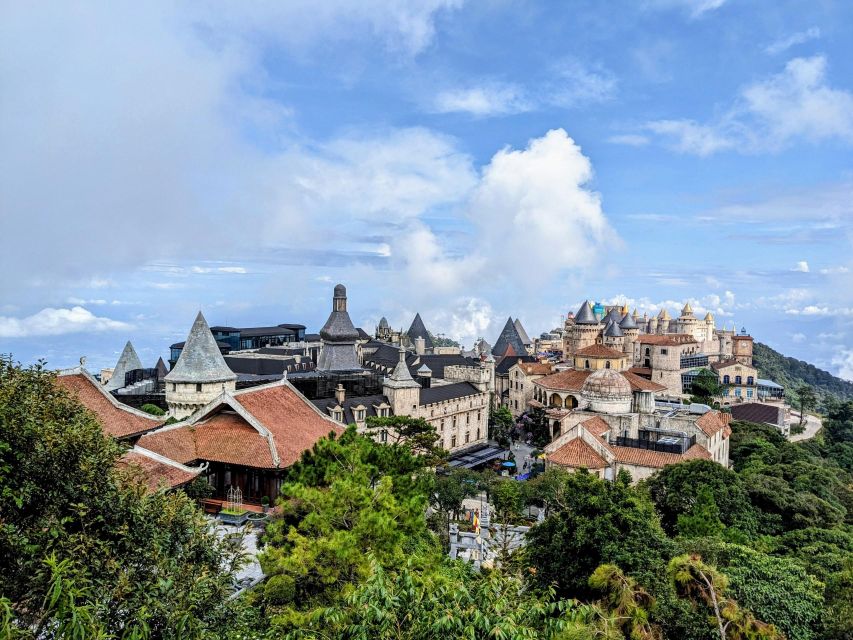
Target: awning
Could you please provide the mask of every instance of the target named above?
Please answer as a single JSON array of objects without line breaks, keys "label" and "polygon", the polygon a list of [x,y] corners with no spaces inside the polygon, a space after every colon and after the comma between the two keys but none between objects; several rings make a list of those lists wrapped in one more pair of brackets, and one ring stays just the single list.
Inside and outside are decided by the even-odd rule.
[{"label": "awning", "polygon": [[449,467],[460,468],[472,468],[501,457],[507,452],[504,448],[486,445],[475,449],[468,449],[457,453],[450,456],[448,463]]}]

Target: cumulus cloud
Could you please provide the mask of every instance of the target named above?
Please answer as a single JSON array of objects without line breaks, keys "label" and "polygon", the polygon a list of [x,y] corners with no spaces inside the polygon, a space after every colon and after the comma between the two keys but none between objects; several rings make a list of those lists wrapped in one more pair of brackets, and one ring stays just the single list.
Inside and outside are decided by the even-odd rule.
[{"label": "cumulus cloud", "polygon": [[792,268],[792,271],[800,272],[805,273],[809,273],[810,269],[807,261],[798,261],[795,267]]},{"label": "cumulus cloud", "polygon": [[128,330],[132,328],[130,324],[104,317],[98,317],[82,306],[75,306],[71,308],[46,308],[28,317],[20,318],[0,316],[0,338],[20,338],[59,335],[82,332],[93,332]]},{"label": "cumulus cloud", "polygon": [[807,58],[796,58],[789,61],[781,73],[743,87],[733,105],[716,120],[706,123],[688,119],[666,119],[647,122],[642,129],[656,134],[669,146],[679,152],[705,156],[725,150],[733,150],[749,153],[776,151],[798,141],[814,143],[826,140],[840,140],[847,143],[853,142],[853,93],[830,86],[827,80],[827,61],[823,55]]},{"label": "cumulus cloud", "polygon": [[766,53],[772,55],[776,55],[785,51],[792,47],[821,37],[820,29],[816,27],[811,27],[804,31],[797,32],[786,37],[778,40],[772,43],[765,48]]}]

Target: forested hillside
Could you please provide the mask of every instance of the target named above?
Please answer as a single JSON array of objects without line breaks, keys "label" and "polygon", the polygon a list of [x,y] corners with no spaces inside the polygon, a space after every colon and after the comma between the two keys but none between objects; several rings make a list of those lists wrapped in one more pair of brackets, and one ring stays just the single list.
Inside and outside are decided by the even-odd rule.
[{"label": "forested hillside", "polygon": [[819,398],[818,406],[823,406],[827,395],[835,396],[838,400],[846,400],[853,399],[853,383],[837,377],[806,362],[785,356],[764,344],[756,342],[754,346],[754,364],[758,369],[760,377],[771,379],[784,386],[789,397],[792,398],[795,390],[798,386],[805,384],[814,388]]}]

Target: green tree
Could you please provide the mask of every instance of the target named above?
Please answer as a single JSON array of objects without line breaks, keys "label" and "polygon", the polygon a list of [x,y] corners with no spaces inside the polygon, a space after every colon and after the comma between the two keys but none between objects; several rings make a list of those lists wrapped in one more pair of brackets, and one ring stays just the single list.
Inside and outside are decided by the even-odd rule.
[{"label": "green tree", "polygon": [[[54,376],[39,366],[23,369],[7,361],[0,365],[0,570],[0,598],[4,598],[18,627],[43,630],[38,637],[71,637],[107,635],[122,637],[197,638],[218,634],[235,622],[235,605],[227,601],[234,569],[240,560],[240,552],[217,538],[194,503],[183,493],[150,492],[133,472],[117,471],[115,465],[122,448],[104,434],[96,418],[56,384]],[[82,624],[91,632],[61,631],[65,624]]]},{"label": "green tree", "polygon": [[616,622],[624,637],[634,640],[653,640],[661,637],[661,629],[650,622],[650,611],[655,605],[655,599],[630,577],[625,575],[616,565],[606,564],[598,567],[589,578],[590,587],[604,593],[603,598],[599,604]]},{"label": "green tree", "polygon": [[535,580],[541,585],[555,585],[561,596],[585,598],[593,596],[587,581],[598,565],[609,563],[616,564],[643,584],[653,582],[673,550],[673,545],[665,536],[651,502],[635,489],[622,476],[613,482],[603,480],[585,471],[564,474],[560,501],[542,523],[534,527],[527,536],[526,556],[534,572]]},{"label": "green tree", "polygon": [[379,417],[371,416],[366,419],[366,433],[375,438],[381,432],[385,432],[389,444],[397,445],[408,449],[414,454],[425,456],[428,465],[435,466],[444,460],[447,454],[439,444],[440,438],[436,431],[434,426],[422,418],[414,418],[407,416],[399,416]]},{"label": "green tree", "polygon": [[688,514],[682,514],[678,516],[677,527],[678,535],[686,537],[703,537],[707,536],[720,537],[726,526],[720,521],[720,511],[709,488],[704,487],[699,490],[692,511]]},{"label": "green tree", "polygon": [[800,417],[799,424],[803,426],[807,410],[815,406],[817,398],[814,389],[808,385],[801,385],[796,389],[796,393],[800,407]]},{"label": "green tree", "polygon": [[691,394],[701,401],[709,404],[715,398],[719,397],[721,393],[721,389],[718,377],[715,373],[708,369],[702,368],[694,379],[691,385]]},{"label": "green tree", "polygon": [[438,515],[438,535],[445,547],[449,546],[448,530],[451,517],[456,518],[461,510],[465,499],[477,495],[479,491],[476,474],[464,469],[453,469],[445,473],[436,473],[433,480],[433,484],[430,490],[430,504]]},{"label": "green tree", "polygon": [[726,597],[728,582],[726,576],[719,572],[713,567],[704,563],[698,555],[685,555],[672,558],[668,566],[668,572],[675,587],[684,595],[698,605],[707,607],[720,639],[745,640],[759,639],[766,640],[784,640],[784,636],[777,631],[774,627],[758,620],[749,612],[740,608],[735,601]]},{"label": "green tree", "polygon": [[141,406],[140,409],[145,412],[152,415],[157,416],[162,416],[166,414],[164,410],[154,404],[146,403]]},{"label": "green tree", "polygon": [[501,446],[505,447],[509,446],[512,433],[515,425],[513,417],[508,407],[504,406],[498,406],[492,410],[490,415],[491,437]]}]

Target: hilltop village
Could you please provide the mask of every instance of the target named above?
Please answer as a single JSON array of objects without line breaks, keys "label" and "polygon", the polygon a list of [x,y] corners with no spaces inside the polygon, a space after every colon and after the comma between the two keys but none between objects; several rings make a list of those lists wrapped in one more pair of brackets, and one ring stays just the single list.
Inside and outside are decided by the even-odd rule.
[{"label": "hilltop village", "polygon": [[[144,468],[153,487],[161,483],[177,487],[203,475],[219,499],[236,487],[247,502],[277,498],[283,471],[321,438],[352,423],[363,432],[370,417],[409,416],[432,424],[452,467],[478,468],[506,457],[507,450],[490,438],[491,416],[502,406],[518,421],[536,411],[547,421],[548,441],[542,455],[546,465],[573,470],[584,468],[607,480],[626,470],[636,482],[672,463],[700,458],[729,466],[729,422],[740,410],[785,430],[783,388],[760,377],[752,362],[753,338],[746,333],[718,328],[710,312],[699,319],[687,303],[676,318],[665,309],[650,317],[624,307],[585,303],[567,316],[563,326],[532,341],[519,319],[508,318],[493,346],[482,338],[469,350],[437,340],[418,313],[407,331],[393,330],[383,317],[371,335],[351,322],[345,286],[335,286],[330,315],[318,334],[309,334],[301,323],[249,328],[210,325],[199,312],[185,341],[171,345],[169,365],[160,359],[153,368],[144,367],[129,340],[115,366],[92,375],[82,366],[62,371],[57,380],[97,414],[109,435],[131,446],[124,460]],[[689,401],[694,379],[709,374],[720,384],[714,406]],[[153,405],[166,413],[158,417],[140,409]],[[374,436],[382,443],[388,436],[383,430]]]}]

